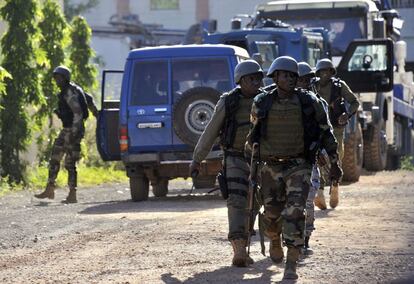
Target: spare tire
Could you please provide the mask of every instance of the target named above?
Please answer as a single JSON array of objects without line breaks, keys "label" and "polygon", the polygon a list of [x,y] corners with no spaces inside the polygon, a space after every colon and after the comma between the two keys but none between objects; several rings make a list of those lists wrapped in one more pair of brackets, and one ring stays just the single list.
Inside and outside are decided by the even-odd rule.
[{"label": "spare tire", "polygon": [[173,108],[173,127],[176,134],[183,142],[191,146],[195,146],[197,144],[198,140],[211,118],[213,114],[215,106],[221,94],[220,92],[213,88],[207,87],[195,87],[184,92],[178,99]]}]

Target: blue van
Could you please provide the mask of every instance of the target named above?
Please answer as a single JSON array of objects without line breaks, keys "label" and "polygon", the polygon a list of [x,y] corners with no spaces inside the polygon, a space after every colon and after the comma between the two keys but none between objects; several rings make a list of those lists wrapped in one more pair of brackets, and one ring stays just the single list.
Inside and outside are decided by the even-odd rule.
[{"label": "blue van", "polygon": [[[240,47],[216,44],[184,45],[142,48],[130,51],[123,71],[119,70],[107,70],[103,72],[102,91],[102,109],[98,118],[97,139],[98,149],[103,160],[107,161],[122,160],[125,165],[130,182],[131,197],[133,201],[147,200],[149,192],[149,183],[151,183],[154,196],[161,197],[168,193],[168,180],[179,177],[188,178],[188,166],[192,157],[192,152],[200,136],[210,119],[220,95],[234,87],[233,72],[235,66],[241,61],[249,58],[248,52]],[[194,179],[194,186],[197,188],[214,186],[216,175],[221,166],[221,151],[212,151],[201,167],[200,175]]]}]

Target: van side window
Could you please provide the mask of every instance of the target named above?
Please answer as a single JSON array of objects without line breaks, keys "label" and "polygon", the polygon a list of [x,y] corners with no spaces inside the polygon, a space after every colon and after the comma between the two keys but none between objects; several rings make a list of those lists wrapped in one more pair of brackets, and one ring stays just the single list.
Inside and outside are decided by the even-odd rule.
[{"label": "van side window", "polygon": [[155,60],[153,61],[140,61],[135,63],[133,73],[132,88],[130,100],[130,105],[155,105],[168,104],[168,62],[165,60]]},{"label": "van side window", "polygon": [[193,58],[195,59],[181,59],[173,60],[172,65],[173,90],[174,102],[185,90],[196,87],[210,87],[216,89],[221,92],[229,91],[232,87],[230,77],[227,58],[219,58],[199,59]]}]

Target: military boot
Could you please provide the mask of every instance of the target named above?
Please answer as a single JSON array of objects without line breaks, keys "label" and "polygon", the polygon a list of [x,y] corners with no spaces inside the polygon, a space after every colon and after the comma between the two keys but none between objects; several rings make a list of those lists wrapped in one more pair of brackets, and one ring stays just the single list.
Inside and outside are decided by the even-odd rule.
[{"label": "military boot", "polygon": [[273,238],[270,242],[270,246],[269,250],[270,258],[271,258],[273,262],[277,264],[282,262],[284,257],[284,255],[283,248],[282,248],[280,235],[275,238]]},{"label": "military boot", "polygon": [[231,240],[231,242],[233,249],[234,255],[232,260],[232,264],[235,266],[240,267],[246,267],[248,264],[248,256],[246,250],[246,240],[242,239],[234,239],[236,240]]},{"label": "military boot", "polygon": [[296,272],[297,262],[299,258],[300,252],[299,248],[293,247],[289,247],[287,252],[287,256],[284,273],[283,279],[290,279],[294,280],[299,278]]},{"label": "military boot", "polygon": [[305,237],[305,243],[301,251],[302,254],[305,255],[311,255],[313,254],[313,250],[310,248],[309,244],[310,236],[306,236],[308,237]]},{"label": "military boot", "polygon": [[76,188],[70,188],[69,194],[68,195],[66,199],[61,201],[63,202],[61,203],[77,203],[76,192]]},{"label": "military boot", "polygon": [[37,194],[33,195],[37,198],[42,199],[48,198],[49,199],[54,199],[54,191],[56,186],[55,183],[51,182],[49,182],[46,186],[45,190],[41,193],[39,194]]},{"label": "military boot", "polygon": [[327,208],[325,199],[324,194],[324,190],[322,189],[318,189],[316,199],[315,197],[314,203],[318,208],[322,210],[326,210]]},{"label": "military boot", "polygon": [[330,199],[329,203],[331,208],[336,208],[338,206],[339,200],[339,186],[337,185],[332,185],[330,193]]}]

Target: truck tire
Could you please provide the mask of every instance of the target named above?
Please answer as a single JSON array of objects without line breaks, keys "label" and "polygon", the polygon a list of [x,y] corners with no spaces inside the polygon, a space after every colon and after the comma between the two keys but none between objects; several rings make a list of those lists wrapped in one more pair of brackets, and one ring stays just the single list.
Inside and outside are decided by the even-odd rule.
[{"label": "truck tire", "polygon": [[220,92],[210,87],[196,87],[186,91],[182,94],[174,105],[173,110],[173,127],[176,134],[183,142],[193,147],[197,144],[198,140],[211,118],[213,114],[215,106],[220,96]]},{"label": "truck tire", "polygon": [[160,178],[156,181],[158,182],[152,186],[152,190],[155,197],[164,197],[167,195],[168,191],[168,178]]},{"label": "truck tire", "polygon": [[358,181],[361,174],[362,167],[363,161],[363,151],[364,149],[363,144],[362,131],[361,127],[359,123],[357,123],[357,127],[355,132],[351,133],[344,146],[344,156],[342,161],[342,165],[344,173],[343,177],[343,181],[354,182]]},{"label": "truck tire", "polygon": [[385,169],[387,157],[387,149],[388,147],[386,137],[385,126],[385,122],[382,118],[377,124],[372,126],[372,141],[370,142],[364,143],[364,165],[367,170],[374,171],[380,171]]},{"label": "truck tire", "polygon": [[130,187],[131,199],[135,202],[144,201],[148,199],[149,191],[149,182],[146,176],[144,175],[140,175],[138,176],[134,176],[129,178],[130,183]]},{"label": "truck tire", "polygon": [[209,188],[213,188],[215,185],[216,180],[216,176],[200,176],[193,179],[193,184],[196,189]]}]

